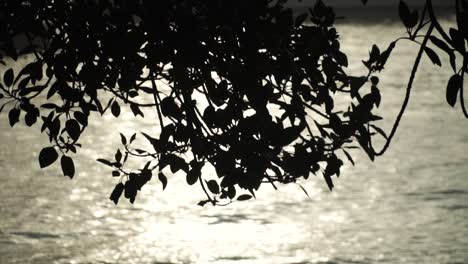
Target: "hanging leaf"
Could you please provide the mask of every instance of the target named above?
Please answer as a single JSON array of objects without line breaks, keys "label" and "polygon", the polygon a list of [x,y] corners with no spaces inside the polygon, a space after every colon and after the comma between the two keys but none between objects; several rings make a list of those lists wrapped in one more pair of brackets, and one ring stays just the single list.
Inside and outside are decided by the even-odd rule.
[{"label": "hanging leaf", "polygon": [[163,191],[166,188],[167,184],[168,181],[166,176],[161,172],[158,175],[158,179],[159,179],[163,186]]},{"label": "hanging leaf", "polygon": [[54,147],[46,147],[48,148],[43,148],[39,154],[39,160],[40,168],[44,168],[47,167],[53,163],[58,159],[58,154]]},{"label": "hanging leaf", "polygon": [[12,109],[11,109],[8,116],[9,118],[9,123],[12,128],[16,123],[20,122],[19,121],[20,113],[21,113],[20,109],[14,108]]},{"label": "hanging leaf", "polygon": [[200,170],[196,168],[193,168],[187,173],[186,178],[187,184],[191,185],[195,184],[201,175],[201,171]]},{"label": "hanging leaf", "polygon": [[417,24],[418,20],[418,14],[416,10],[412,12],[410,12],[410,10],[408,6],[404,1],[400,1],[399,6],[399,15],[406,28],[412,28]]},{"label": "hanging leaf", "polygon": [[453,107],[455,106],[457,99],[457,95],[460,89],[462,89],[463,84],[463,80],[461,76],[457,74],[455,74],[450,78],[447,86],[446,95],[446,99],[449,105]]},{"label": "hanging leaf", "polygon": [[13,83],[14,77],[14,73],[13,69],[9,68],[11,69],[9,69],[5,72],[3,77],[5,85],[8,87],[10,87]]},{"label": "hanging leaf", "polygon": [[123,192],[124,188],[124,184],[122,183],[118,183],[115,187],[111,194],[109,198],[111,200],[116,204],[118,204],[119,199]]},{"label": "hanging leaf", "polygon": [[119,117],[119,116],[121,112],[120,106],[119,105],[117,101],[114,101],[111,106],[111,112],[115,117]]},{"label": "hanging leaf", "polygon": [[219,187],[218,183],[214,180],[209,180],[211,181],[206,182],[209,190],[214,194],[218,194],[220,190]]},{"label": "hanging leaf", "polygon": [[122,145],[126,146],[127,144],[127,140],[125,136],[121,133],[119,133],[121,138],[121,141]]},{"label": "hanging leaf", "polygon": [[249,200],[253,197],[252,195],[244,194],[242,195],[241,195],[236,199],[239,201],[244,201]]},{"label": "hanging leaf", "polygon": [[61,165],[62,171],[64,176],[69,176],[67,177],[73,178],[75,173],[75,169],[73,160],[70,157],[63,155],[61,159]]},{"label": "hanging leaf", "polygon": [[425,52],[428,56],[434,65],[442,66],[441,61],[439,57],[431,48],[427,47],[425,47],[424,50]]},{"label": "hanging leaf", "polygon": [[79,124],[76,120],[72,119],[66,121],[65,128],[68,134],[72,140],[76,141],[80,137],[80,133],[81,133]]},{"label": "hanging leaf", "polygon": [[440,49],[444,51],[449,55],[452,53],[452,50],[446,43],[435,36],[430,36],[429,38],[433,44],[439,48]]},{"label": "hanging leaf", "polygon": [[25,117],[25,121],[26,125],[30,127],[36,123],[37,121],[37,117],[35,113],[31,111],[30,111],[26,113]]}]

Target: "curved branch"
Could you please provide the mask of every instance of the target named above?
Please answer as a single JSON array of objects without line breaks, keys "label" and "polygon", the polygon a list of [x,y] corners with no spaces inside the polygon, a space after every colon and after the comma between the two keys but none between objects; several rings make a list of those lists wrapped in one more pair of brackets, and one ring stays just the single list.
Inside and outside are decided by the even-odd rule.
[{"label": "curved branch", "polygon": [[406,93],[405,98],[400,111],[396,119],[389,136],[385,144],[381,150],[377,152],[373,149],[372,144],[370,146],[372,150],[376,156],[381,156],[388,148],[395,134],[400,123],[402,117],[406,109],[409,102],[412,87],[421,59],[430,36],[435,26],[435,23],[431,23],[424,39],[419,50],[414,64],[412,69],[410,78],[406,89]]}]

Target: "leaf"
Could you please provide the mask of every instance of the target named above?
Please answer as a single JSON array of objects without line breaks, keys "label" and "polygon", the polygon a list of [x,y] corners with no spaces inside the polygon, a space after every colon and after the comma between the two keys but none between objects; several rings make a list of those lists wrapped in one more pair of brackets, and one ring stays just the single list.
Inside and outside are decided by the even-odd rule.
[{"label": "leaf", "polygon": [[131,203],[133,204],[134,202],[138,191],[137,186],[135,181],[130,180],[126,182],[124,186],[124,194],[125,198],[128,198],[130,202]]},{"label": "leaf", "polygon": [[399,15],[406,28],[413,28],[417,23],[418,19],[418,15],[417,11],[411,12],[410,11],[408,6],[404,1],[400,1],[399,6]]},{"label": "leaf", "polygon": [[301,184],[298,184],[298,185],[301,189],[306,195],[310,200],[310,197],[308,193],[305,189]]},{"label": "leaf", "polygon": [[352,157],[349,153],[349,152],[344,149],[342,149],[342,150],[347,158],[351,163],[354,167],[355,165],[355,163]]},{"label": "leaf", "polygon": [[465,53],[466,48],[465,47],[465,40],[462,34],[457,29],[451,28],[450,27],[449,32],[450,36],[453,42],[453,47],[461,53]]},{"label": "leaf", "polygon": [[13,69],[9,68],[11,69],[9,69],[5,72],[3,77],[5,85],[8,87],[10,87],[13,83],[14,77],[14,73]]},{"label": "leaf", "polygon": [[179,118],[181,113],[180,112],[179,106],[177,105],[172,97],[168,96],[169,97],[165,97],[161,102],[161,111],[164,116],[166,116],[173,117],[177,119]]},{"label": "leaf", "polygon": [[324,178],[329,189],[331,191],[333,190],[334,186],[333,182],[331,178],[331,175],[328,175],[326,172],[324,175]]},{"label": "leaf", "polygon": [[110,167],[114,167],[112,162],[109,161],[104,159],[97,159],[97,161]]},{"label": "leaf", "polygon": [[383,130],[380,128],[376,126],[371,124],[370,126],[377,132],[381,135],[386,139],[388,139],[388,137],[384,131],[385,130]]},{"label": "leaf", "polygon": [[425,47],[424,50],[425,52],[428,56],[432,62],[432,63],[436,65],[441,66],[441,61],[439,57],[431,48],[427,47]]},{"label": "leaf", "polygon": [[118,204],[119,199],[123,192],[124,188],[124,184],[122,183],[118,183],[115,187],[111,194],[109,198],[111,200],[116,204]]},{"label": "leaf", "polygon": [[122,145],[126,146],[127,144],[127,140],[125,136],[121,133],[120,132],[121,141]]},{"label": "leaf", "polygon": [[54,147],[46,147],[48,148],[43,148],[39,154],[39,160],[40,168],[44,168],[50,165],[55,162],[58,158],[58,154]]},{"label": "leaf", "polygon": [[152,137],[145,133],[141,132],[141,133],[151,144],[156,152],[160,153],[162,148],[161,144],[162,145],[158,139]]},{"label": "leaf", "polygon": [[121,149],[117,149],[117,150],[114,157],[116,162],[119,163],[120,163],[122,158],[122,154],[120,150]]},{"label": "leaf", "polygon": [[432,43],[440,49],[444,51],[448,54],[450,55],[452,52],[452,50],[446,43],[435,36],[431,36],[429,37]]},{"label": "leaf", "polygon": [[31,111],[30,111],[26,113],[25,117],[25,121],[26,125],[30,127],[36,123],[37,121],[37,117],[35,113]]},{"label": "leaf", "polygon": [[117,101],[114,101],[111,106],[111,112],[115,117],[119,117],[121,110],[119,105]]},{"label": "leaf", "polygon": [[136,133],[134,133],[131,137],[129,141],[130,145],[136,138]]},{"label": "leaf", "polygon": [[11,109],[8,115],[9,119],[9,123],[12,128],[16,123],[20,122],[19,121],[20,113],[21,112],[20,109],[14,108],[12,109]]},{"label": "leaf", "polygon": [[75,174],[75,169],[73,160],[70,157],[63,155],[61,159],[61,166],[64,176],[69,176],[67,177],[73,178]]},{"label": "leaf", "polygon": [[246,194],[242,194],[244,195],[240,195],[237,199],[239,201],[243,201],[250,200],[252,197],[252,195]]},{"label": "leaf", "polygon": [[167,178],[161,171],[158,175],[158,179],[159,179],[163,186],[163,191],[166,188],[167,184],[168,180],[167,182]]},{"label": "leaf", "polygon": [[206,181],[209,190],[211,190],[209,191],[215,194],[218,194],[220,190],[219,191],[219,186],[217,182],[215,180],[211,180],[207,182]]},{"label": "leaf", "polygon": [[119,171],[112,171],[112,176],[115,177],[119,177],[121,175]]},{"label": "leaf", "polygon": [[211,201],[209,200],[204,200],[199,202],[196,204],[202,207],[209,202]]},{"label": "leaf", "polygon": [[192,185],[196,183],[198,179],[201,175],[201,171],[196,168],[193,168],[187,173],[186,178],[187,184]]},{"label": "leaf", "polygon": [[81,133],[79,124],[76,120],[72,119],[66,121],[65,128],[68,134],[72,140],[76,141],[80,137],[80,133]]},{"label": "leaf", "polygon": [[463,80],[461,76],[457,74],[455,74],[450,78],[447,86],[446,95],[446,99],[449,105],[453,107],[455,106],[457,99],[457,95],[459,90],[462,89],[463,84]]},{"label": "leaf", "polygon": [[144,115],[142,111],[140,109],[138,105],[134,104],[130,104],[130,108],[133,113],[135,117],[139,115],[142,115],[140,116],[144,117]]}]

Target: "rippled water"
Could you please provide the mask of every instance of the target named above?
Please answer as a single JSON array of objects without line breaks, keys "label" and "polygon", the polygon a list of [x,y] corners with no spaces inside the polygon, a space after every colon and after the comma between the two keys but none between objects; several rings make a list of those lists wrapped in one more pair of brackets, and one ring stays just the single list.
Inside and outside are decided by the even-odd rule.
[{"label": "rippled water", "polygon": [[[33,133],[23,125],[10,129],[4,112],[0,117],[0,263],[262,263],[468,263],[468,120],[464,120],[459,109],[451,109],[445,101],[445,86],[450,74],[447,70],[432,66],[429,60],[425,59],[418,75],[411,103],[391,148],[383,157],[372,163],[360,152],[356,152],[358,165],[346,167],[333,192],[328,192],[322,178],[312,178],[303,184],[311,198],[307,198],[297,186],[283,186],[276,193],[268,186],[258,193],[257,200],[234,204],[228,207],[202,208],[195,204],[205,196],[198,187],[188,188],[183,177],[172,176],[166,191],[162,192],[160,184],[155,181],[144,188],[134,207],[123,200],[117,207],[108,199],[114,180],[107,169],[95,162],[97,157],[111,157],[119,143],[118,132],[130,133],[140,130],[151,130],[155,120],[134,119],[128,112],[118,119],[109,117],[93,120],[87,133],[82,137],[84,148],[78,156],[78,175],[71,181],[62,177],[58,167],[40,171],[37,160],[38,151],[47,144],[45,138],[39,137],[37,128]],[[340,26],[344,50],[351,55],[349,72],[363,71],[360,60],[366,58],[369,49],[375,40],[384,47],[391,39],[405,33],[401,24],[357,24]],[[389,129],[402,101],[405,83],[416,52],[415,47],[411,44],[398,47],[383,75],[381,114],[387,118],[383,126]]]}]

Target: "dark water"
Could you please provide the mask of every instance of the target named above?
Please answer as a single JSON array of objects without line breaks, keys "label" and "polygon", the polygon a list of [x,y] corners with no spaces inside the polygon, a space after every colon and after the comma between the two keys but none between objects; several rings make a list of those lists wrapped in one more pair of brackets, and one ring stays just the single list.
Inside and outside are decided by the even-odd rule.
[{"label": "dark water", "polygon": [[[198,187],[190,188],[185,185],[185,179],[177,174],[171,177],[166,191],[161,192],[161,184],[154,182],[144,190],[133,207],[125,202],[115,206],[107,199],[114,182],[108,170],[94,161],[99,157],[111,157],[119,143],[118,131],[129,134],[134,131],[154,129],[154,119],[135,119],[127,112],[119,120],[109,117],[93,120],[90,128],[83,138],[84,148],[78,156],[78,175],[71,181],[62,177],[58,167],[40,171],[37,160],[38,150],[47,145],[47,141],[23,126],[10,129],[4,112],[0,117],[0,263],[277,263],[468,263],[468,120],[463,119],[459,109],[451,109],[445,101],[445,86],[451,72],[433,66],[428,59],[424,59],[423,65],[418,74],[411,103],[392,146],[385,156],[372,163],[359,150],[355,153],[357,160],[357,167],[347,165],[334,192],[328,192],[322,178],[312,178],[303,184],[312,199],[302,194],[298,186],[283,186],[276,193],[267,186],[259,193],[257,200],[234,204],[228,207],[200,208],[195,204],[205,196]],[[383,98],[381,114],[388,119],[383,126],[389,129],[402,101],[409,70],[416,54],[416,47],[410,43],[398,47],[383,75],[381,87]],[[405,32],[401,24],[354,25],[339,26],[345,52],[351,54],[349,71],[357,73],[363,70],[360,60],[365,59],[374,40],[383,45]]]}]

